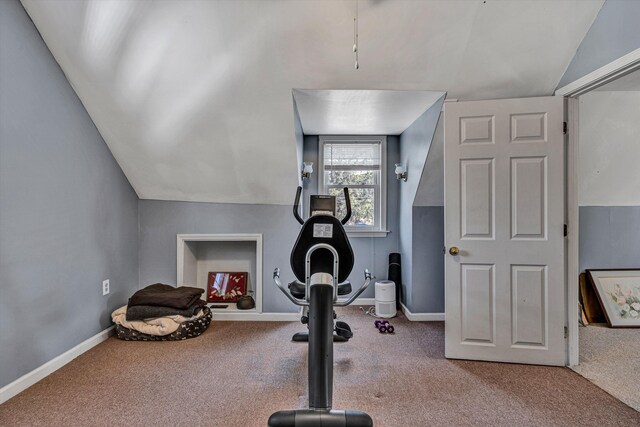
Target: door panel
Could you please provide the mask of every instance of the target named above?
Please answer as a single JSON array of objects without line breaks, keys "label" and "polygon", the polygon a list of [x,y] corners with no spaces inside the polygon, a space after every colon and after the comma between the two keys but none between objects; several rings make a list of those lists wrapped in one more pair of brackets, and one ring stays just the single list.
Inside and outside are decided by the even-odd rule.
[{"label": "door panel", "polygon": [[527,158],[511,158],[511,209],[512,239],[529,239],[533,238],[542,239],[546,238],[546,184],[547,180],[546,157],[531,157]]},{"label": "door panel", "polygon": [[511,114],[511,142],[546,142],[547,130],[547,113],[529,113],[527,114]]},{"label": "door panel", "polygon": [[445,255],[446,340],[445,351],[447,358],[457,358],[557,365],[565,365],[565,322],[564,249],[564,160],[563,99],[559,97],[536,98],[446,103],[445,111],[445,240],[448,247],[459,247],[458,255]]},{"label": "door panel", "polygon": [[547,285],[546,266],[513,265],[511,289],[512,295],[512,330],[513,336],[512,345],[539,346],[545,346],[545,341],[547,321],[546,304]]},{"label": "door panel", "polygon": [[460,143],[463,144],[478,144],[476,143],[490,144],[494,143],[494,116],[483,116],[477,117],[469,116],[460,119],[460,136],[461,134]]},{"label": "door panel", "polygon": [[493,238],[493,197],[494,199],[493,186],[494,179],[493,172],[493,159],[480,159],[466,160],[462,159],[460,163],[461,179],[461,210],[460,215],[462,223],[462,238]]},{"label": "door panel", "polygon": [[494,265],[475,265],[461,264],[462,296],[462,341],[467,344],[474,344],[493,345],[495,320],[494,318],[495,308],[495,284],[493,271]]}]

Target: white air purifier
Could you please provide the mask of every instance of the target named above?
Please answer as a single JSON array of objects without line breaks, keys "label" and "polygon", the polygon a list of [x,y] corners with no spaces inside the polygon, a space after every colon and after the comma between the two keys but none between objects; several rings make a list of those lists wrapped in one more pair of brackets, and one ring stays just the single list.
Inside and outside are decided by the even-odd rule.
[{"label": "white air purifier", "polygon": [[395,283],[392,281],[386,280],[384,281],[379,281],[375,283],[375,313],[377,317],[384,318],[390,318],[395,317],[397,313],[396,306],[396,300]]}]

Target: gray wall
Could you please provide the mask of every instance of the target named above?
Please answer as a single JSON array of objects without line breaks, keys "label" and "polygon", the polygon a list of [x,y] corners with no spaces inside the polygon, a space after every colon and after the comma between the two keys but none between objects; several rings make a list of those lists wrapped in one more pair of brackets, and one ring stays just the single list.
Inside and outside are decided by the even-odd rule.
[{"label": "gray wall", "polygon": [[573,81],[640,47],[640,33],[638,27],[640,20],[640,1],[634,0],[607,0],[603,5],[594,22],[587,33],[565,73],[558,84],[558,89]]},{"label": "gray wall", "polygon": [[[362,282],[364,269],[367,268],[377,279],[386,279],[388,272],[388,254],[394,252],[398,252],[398,200],[400,183],[393,172],[393,165],[398,162],[400,149],[398,136],[387,136],[387,229],[391,232],[385,237],[351,237],[350,242],[354,251],[355,259],[354,268],[350,278],[354,289]],[[314,161],[314,173],[310,180],[305,180],[303,184],[305,202],[310,194],[318,194],[318,136],[305,135],[303,161]],[[361,297],[374,298],[374,288],[372,285]],[[305,206],[305,215],[308,216],[308,206]]]},{"label": "gray wall", "polygon": [[429,206],[444,206],[444,126],[445,112],[442,112],[438,121],[433,139],[429,150],[425,167],[417,192],[414,202],[414,207]]},{"label": "gray wall", "polygon": [[606,268],[640,268],[640,206],[588,206],[579,208],[579,264],[580,270]]},{"label": "gray wall", "polygon": [[444,313],[444,256],[443,252],[444,242],[444,206],[413,206],[413,265],[413,304],[412,311],[418,313]]},{"label": "gray wall", "polygon": [[[441,312],[442,302],[430,298],[440,292],[443,285],[432,282],[432,272],[438,269],[442,256],[426,259],[421,257],[428,253],[433,253],[436,243],[420,234],[428,230],[434,229],[433,235],[437,234],[437,220],[433,217],[427,217],[424,212],[418,212],[414,215],[414,205],[425,168],[430,147],[434,137],[444,98],[444,96],[424,113],[408,128],[400,136],[400,161],[407,166],[408,178],[407,182],[402,182],[400,187],[399,206],[400,252],[402,256],[403,290],[405,304],[409,310],[415,313]],[[441,252],[441,239],[438,244]],[[420,255],[420,259],[416,258],[416,254]],[[420,224],[415,223],[420,220]]]},{"label": "gray wall", "polygon": [[640,92],[630,91],[594,91],[580,97],[579,162],[579,262],[580,270],[603,268],[640,268],[640,174],[637,163],[640,152],[638,137],[640,133]]},{"label": "gray wall", "polygon": [[444,256],[443,252],[444,242],[444,119],[445,113],[441,113],[429,151],[424,171],[418,189],[413,209],[413,258],[415,262],[413,266],[415,280],[424,282],[424,286],[414,288],[414,301],[425,301],[422,312],[439,313],[444,312]]},{"label": "gray wall", "polygon": [[[263,233],[263,312],[295,312],[297,308],[278,290],[271,278],[274,267],[280,267],[283,282],[294,279],[289,266],[290,251],[296,239],[299,228],[291,213],[291,206],[277,205],[220,204],[210,203],[139,200],[140,236],[139,244],[140,286],[158,282],[176,284],[176,234],[211,233]],[[291,188],[291,192],[293,200],[295,188]]]},{"label": "gray wall", "polygon": [[[0,387],[13,381],[111,325],[110,312],[126,302],[128,297],[138,286],[137,239],[138,226],[137,197],[74,92],[18,0],[2,0],[0,4]],[[111,295],[102,296],[101,282],[108,278],[111,284]]]},{"label": "gray wall", "polygon": [[[283,281],[290,281],[294,278],[290,268],[289,258],[291,249],[301,228],[292,215],[292,206],[273,205],[220,204],[208,203],[139,200],[140,232],[139,237],[140,286],[160,282],[172,284],[176,283],[176,235],[198,233],[263,233],[263,312],[295,312],[297,308],[278,290],[271,278],[274,267],[280,267]],[[355,287],[362,283],[364,269],[368,268],[377,278],[387,278],[388,253],[397,251],[397,239],[394,230],[387,238],[352,238],[351,242],[356,258],[354,268],[350,278]],[[373,286],[364,293],[361,297],[373,297]],[[390,217],[393,222],[397,221],[392,209]],[[292,202],[295,195],[295,188],[291,188]],[[390,196],[390,203],[394,203],[394,196]]]},{"label": "gray wall", "polygon": [[[201,203],[145,200],[139,200],[139,239],[140,286],[158,282],[174,284],[176,280],[176,235],[198,233],[263,233],[263,312],[295,312],[297,308],[279,291],[271,279],[274,267],[280,267],[283,281],[293,280],[289,262],[290,251],[301,228],[292,215],[292,206]],[[351,242],[356,258],[354,268],[350,278],[355,287],[362,283],[364,269],[368,268],[377,278],[387,278],[388,252],[397,252],[397,216],[394,208],[389,209],[389,219],[392,233],[385,238],[352,238]],[[397,197],[390,190],[389,204],[397,204]],[[373,297],[373,286],[360,297]],[[314,161],[308,155],[311,149],[305,149],[305,161]],[[394,176],[388,186],[398,185]],[[295,195],[295,188],[291,188],[292,203]],[[315,142],[317,158],[317,136]],[[392,153],[389,160],[395,160]],[[307,194],[312,190],[306,187]],[[307,141],[314,139],[307,137]]]}]

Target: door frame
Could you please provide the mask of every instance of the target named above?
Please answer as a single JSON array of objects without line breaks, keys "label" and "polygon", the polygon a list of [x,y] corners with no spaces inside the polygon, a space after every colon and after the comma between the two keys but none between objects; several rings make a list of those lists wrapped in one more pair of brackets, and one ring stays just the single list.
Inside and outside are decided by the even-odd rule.
[{"label": "door frame", "polygon": [[579,328],[578,324],[579,278],[579,203],[578,199],[579,169],[579,96],[587,93],[601,86],[640,68],[640,48],[629,53],[556,90],[554,95],[566,97],[566,117],[568,122],[566,158],[566,210],[568,231],[567,242],[566,276],[567,284],[567,340],[568,366],[579,365]]}]

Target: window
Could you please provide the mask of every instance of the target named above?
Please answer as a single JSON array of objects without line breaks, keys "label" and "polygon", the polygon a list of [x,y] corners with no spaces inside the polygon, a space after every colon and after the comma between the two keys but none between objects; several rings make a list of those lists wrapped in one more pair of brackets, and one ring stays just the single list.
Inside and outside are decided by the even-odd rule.
[{"label": "window", "polygon": [[345,137],[329,136],[320,136],[319,153],[319,189],[321,194],[328,194],[336,196],[338,218],[342,218],[347,213],[342,190],[345,186],[349,188],[352,210],[351,220],[345,225],[346,230],[358,235],[377,236],[386,236],[386,136],[349,136]]}]

